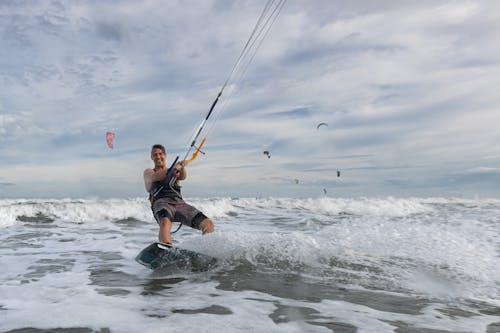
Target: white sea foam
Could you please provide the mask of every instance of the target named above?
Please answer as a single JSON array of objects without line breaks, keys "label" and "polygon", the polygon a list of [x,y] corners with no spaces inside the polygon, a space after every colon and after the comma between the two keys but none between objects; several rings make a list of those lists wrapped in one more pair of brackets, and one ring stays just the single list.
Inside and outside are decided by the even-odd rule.
[{"label": "white sea foam", "polygon": [[[239,199],[221,198],[219,199],[198,199],[186,200],[199,208],[209,216],[215,218],[243,214],[263,212],[265,214],[278,211],[304,211],[320,215],[326,215],[347,214],[369,216],[401,217],[415,214],[432,212],[433,208],[423,199],[400,199],[392,198],[378,199],[370,198],[348,199],[335,198],[303,199]],[[55,200],[29,199],[12,200],[6,199],[0,200],[0,226],[12,224],[21,216],[33,217],[39,214],[58,220],[77,222],[112,220],[128,218],[134,218],[145,221],[153,221],[148,201],[143,198],[132,198],[130,199],[80,199],[76,200],[70,199]]]},{"label": "white sea foam", "polygon": [[[500,201],[435,198],[322,198],[318,199],[250,198],[186,199],[214,219],[217,231],[202,238],[198,231],[185,227],[173,236],[177,246],[195,250],[218,258],[218,265],[213,272],[165,277],[153,275],[133,260],[138,251],[156,238],[158,227],[144,198],[127,199],[0,200],[0,265],[7,268],[0,273],[0,306],[3,317],[0,326],[4,330],[26,327],[50,328],[59,327],[91,327],[97,331],[104,327],[121,332],[161,332],[167,323],[171,329],[190,331],[198,327],[194,319],[206,321],[205,331],[269,331],[274,332],[303,331],[320,332],[329,330],[317,325],[324,318],[331,318],[364,331],[392,332],[391,321],[398,321],[424,328],[442,330],[447,327],[459,331],[484,331],[487,324],[499,320],[484,314],[456,319],[442,314],[441,308],[466,300],[479,299],[490,306],[500,307],[500,260],[498,250]],[[245,286],[246,271],[229,279],[235,288],[219,287],[219,280],[240,266],[264,274],[268,272],[287,283],[287,275],[298,275],[311,284],[326,285],[333,290],[340,287],[356,291],[376,292],[395,297],[412,295],[444,302],[436,306],[430,304],[417,315],[398,313],[373,308],[367,300],[365,305],[330,299],[307,301],[307,293],[294,298],[279,290],[268,290],[264,281],[257,291]],[[223,315],[195,312],[212,306],[223,310]],[[303,307],[317,312],[317,316],[304,319]],[[271,319],[273,315],[284,319],[279,326]],[[467,305],[460,305],[463,309],[475,312]],[[52,222],[44,222],[43,217],[51,218]],[[179,277],[178,283],[168,280]]]}]

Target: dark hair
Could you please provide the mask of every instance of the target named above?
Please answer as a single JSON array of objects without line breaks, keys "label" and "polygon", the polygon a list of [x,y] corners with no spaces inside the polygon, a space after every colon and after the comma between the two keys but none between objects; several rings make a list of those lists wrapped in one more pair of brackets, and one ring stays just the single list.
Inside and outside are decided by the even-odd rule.
[{"label": "dark hair", "polygon": [[165,147],[163,145],[159,144],[154,144],[151,149],[151,155],[155,149],[159,149],[164,153],[166,154]]}]

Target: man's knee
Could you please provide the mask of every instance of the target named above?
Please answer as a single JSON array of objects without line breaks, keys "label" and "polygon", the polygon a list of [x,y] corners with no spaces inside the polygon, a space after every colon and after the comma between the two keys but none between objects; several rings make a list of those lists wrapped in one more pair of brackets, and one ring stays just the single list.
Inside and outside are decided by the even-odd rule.
[{"label": "man's knee", "polygon": [[211,219],[205,218],[200,224],[199,228],[202,232],[203,234],[210,233],[214,231],[214,225]]}]

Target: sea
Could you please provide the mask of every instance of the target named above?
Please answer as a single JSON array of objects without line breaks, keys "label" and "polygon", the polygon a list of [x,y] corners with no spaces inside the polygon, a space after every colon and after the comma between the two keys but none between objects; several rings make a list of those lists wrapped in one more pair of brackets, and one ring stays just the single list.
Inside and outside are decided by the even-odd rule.
[{"label": "sea", "polygon": [[314,198],[186,198],[215,222],[215,231],[207,235],[185,226],[173,235],[175,246],[209,255],[218,260],[214,266],[202,270],[187,266],[152,270],[136,262],[135,257],[145,247],[157,240],[158,229],[146,198],[108,199],[0,199],[0,332],[30,333],[189,332],[395,332],[399,333],[500,332],[500,199],[366,197],[350,198],[318,197]]}]

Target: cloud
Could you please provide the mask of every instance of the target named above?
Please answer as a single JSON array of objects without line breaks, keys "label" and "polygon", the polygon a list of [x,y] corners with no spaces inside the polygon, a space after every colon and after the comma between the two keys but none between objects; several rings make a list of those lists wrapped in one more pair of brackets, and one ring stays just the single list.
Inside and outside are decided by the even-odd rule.
[{"label": "cloud", "polygon": [[491,174],[500,173],[500,168],[498,167],[493,167],[480,166],[467,170],[466,171],[467,174]]},{"label": "cloud", "polygon": [[[499,5],[493,2],[445,1],[396,2],[392,1],[320,1],[304,3],[288,2],[241,81],[230,82],[206,127],[208,138],[204,160],[193,164],[190,179],[200,192],[216,188],[218,193],[254,194],[258,192],[294,194],[281,188],[283,180],[306,173],[310,191],[303,187],[297,194],[314,193],[321,182],[328,184],[335,169],[350,170],[342,179],[343,193],[387,193],[418,188],[418,193],[433,192],[440,187],[456,190],[457,183],[494,177],[495,172],[480,168],[500,168],[498,131],[500,98],[496,90],[500,83],[500,48],[496,42],[500,37]],[[96,177],[92,191],[105,194],[113,178],[91,164],[113,169],[112,160],[119,162],[125,177],[133,178],[150,164],[149,149],[153,143],[165,143],[170,153],[183,155],[193,133],[202,120],[237,58],[261,10],[262,4],[245,1],[164,2],[160,1],[80,2],[53,1],[30,3],[14,1],[0,4],[0,147],[2,171],[23,167],[34,187],[41,178],[50,177],[79,164],[88,166],[89,173],[79,174],[75,185]],[[104,134],[108,129],[116,133],[116,149],[110,153],[105,146]],[[315,127],[322,120],[330,125],[319,133]],[[272,151],[272,159],[262,160],[263,149]],[[126,182],[130,193],[138,193],[133,183]],[[128,167],[128,161],[143,161],[134,165],[138,170]],[[256,180],[255,173],[267,175]]]}]

